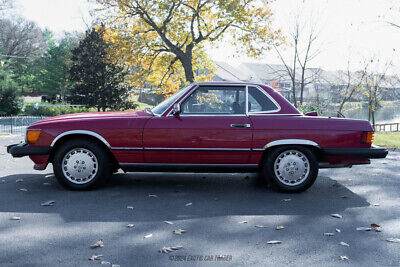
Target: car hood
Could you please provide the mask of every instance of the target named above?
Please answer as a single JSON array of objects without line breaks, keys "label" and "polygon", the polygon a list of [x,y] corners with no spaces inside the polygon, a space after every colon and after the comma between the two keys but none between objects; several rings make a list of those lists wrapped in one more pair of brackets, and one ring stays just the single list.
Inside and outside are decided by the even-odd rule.
[{"label": "car hood", "polygon": [[130,117],[134,117],[153,116],[144,111],[114,111],[112,112],[92,112],[80,113],[68,114],[57,116],[51,117],[38,121],[31,125],[36,125],[41,123],[52,122],[60,122],[74,120],[92,119],[97,118],[113,118]]}]

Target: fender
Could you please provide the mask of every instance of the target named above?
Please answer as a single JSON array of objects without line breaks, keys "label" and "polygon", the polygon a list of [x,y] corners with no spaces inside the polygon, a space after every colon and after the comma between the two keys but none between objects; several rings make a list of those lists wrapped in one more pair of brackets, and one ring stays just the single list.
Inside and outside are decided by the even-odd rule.
[{"label": "fender", "polygon": [[53,147],[58,140],[63,137],[68,135],[79,134],[87,135],[92,136],[98,139],[102,142],[109,148],[111,148],[110,144],[106,141],[106,139],[99,134],[91,131],[85,130],[70,130],[72,131],[67,131],[62,133],[55,137],[50,146]]}]

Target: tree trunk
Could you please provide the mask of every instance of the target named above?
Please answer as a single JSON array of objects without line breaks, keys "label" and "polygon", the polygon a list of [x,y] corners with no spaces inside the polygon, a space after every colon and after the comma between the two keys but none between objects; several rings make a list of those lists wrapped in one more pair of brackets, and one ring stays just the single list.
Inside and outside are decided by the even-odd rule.
[{"label": "tree trunk", "polygon": [[189,44],[191,45],[186,46],[185,52],[183,55],[179,56],[179,60],[180,60],[184,69],[186,81],[191,83],[194,82],[194,77],[192,61],[192,56],[193,44]]},{"label": "tree trunk", "polygon": [[292,78],[292,91],[293,103],[296,108],[297,108],[296,92],[296,88],[295,79]]}]

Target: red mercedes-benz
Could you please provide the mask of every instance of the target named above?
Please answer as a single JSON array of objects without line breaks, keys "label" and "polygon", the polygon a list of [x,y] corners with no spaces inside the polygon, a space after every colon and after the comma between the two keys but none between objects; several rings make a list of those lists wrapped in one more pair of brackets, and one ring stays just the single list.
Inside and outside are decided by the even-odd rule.
[{"label": "red mercedes-benz", "polygon": [[102,183],[120,168],[125,172],[144,171],[148,172],[157,171],[249,172],[258,171],[278,190],[288,192],[297,192],[304,191],[312,185],[317,177],[319,168],[340,167],[350,167],[357,164],[369,164],[371,158],[384,158],[388,153],[386,149],[372,146],[374,132],[369,122],[361,120],[319,117],[314,114],[302,114],[277,92],[265,85],[250,83],[223,83],[208,82],[192,84],[181,90],[151,110],[134,112],[106,112],[86,113],[58,116],[39,121],[28,127],[25,142],[8,146],[7,151],[15,157],[29,156],[35,162],[34,169],[44,170],[48,163],[52,163],[55,175],[60,183],[72,189],[87,189]]}]

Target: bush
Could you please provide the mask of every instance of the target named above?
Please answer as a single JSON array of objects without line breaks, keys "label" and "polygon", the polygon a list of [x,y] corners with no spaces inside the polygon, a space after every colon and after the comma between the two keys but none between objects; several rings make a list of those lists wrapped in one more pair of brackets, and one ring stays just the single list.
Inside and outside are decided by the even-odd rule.
[{"label": "bush", "polygon": [[0,114],[11,115],[15,115],[19,113],[22,109],[23,105],[23,101],[21,97],[19,97],[16,88],[10,87],[2,87],[4,88],[0,88]]},{"label": "bush", "polygon": [[26,107],[25,108],[23,114],[29,116],[54,116],[66,114],[77,113],[95,111],[95,109],[91,109],[86,107],[79,107],[57,106],[40,106],[40,103],[38,108],[35,108],[35,103],[29,103],[24,106]]}]

